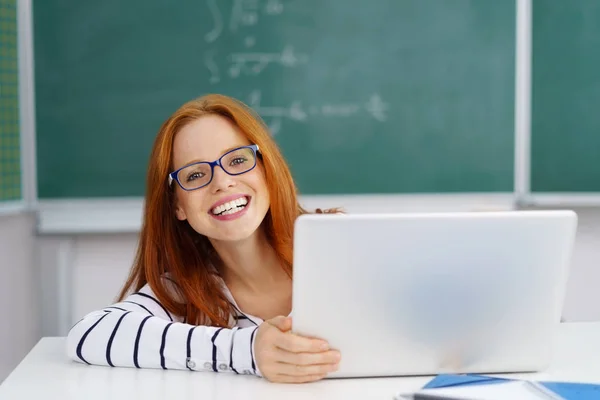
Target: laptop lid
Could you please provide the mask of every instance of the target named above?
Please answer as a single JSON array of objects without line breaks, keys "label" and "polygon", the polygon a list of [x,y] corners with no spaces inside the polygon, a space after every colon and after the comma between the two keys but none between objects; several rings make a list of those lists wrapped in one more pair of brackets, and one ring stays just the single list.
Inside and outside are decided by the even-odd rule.
[{"label": "laptop lid", "polygon": [[560,320],[577,220],[573,211],[511,211],[507,212],[303,215],[296,221],[294,241],[293,331],[305,335],[323,338],[342,353],[340,369],[329,377],[390,376],[467,372],[478,373],[534,371],[542,369],[549,363],[554,329]]}]

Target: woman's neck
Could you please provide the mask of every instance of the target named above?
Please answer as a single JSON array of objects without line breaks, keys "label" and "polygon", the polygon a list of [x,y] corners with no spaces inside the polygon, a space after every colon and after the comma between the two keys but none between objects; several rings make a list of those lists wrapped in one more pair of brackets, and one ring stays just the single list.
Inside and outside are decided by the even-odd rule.
[{"label": "woman's neck", "polygon": [[275,250],[268,241],[262,229],[259,229],[255,234],[242,241],[233,242],[221,241],[212,241],[212,244],[222,261],[221,275],[228,286],[243,287],[245,291],[260,293],[289,278],[281,266],[281,262]]}]

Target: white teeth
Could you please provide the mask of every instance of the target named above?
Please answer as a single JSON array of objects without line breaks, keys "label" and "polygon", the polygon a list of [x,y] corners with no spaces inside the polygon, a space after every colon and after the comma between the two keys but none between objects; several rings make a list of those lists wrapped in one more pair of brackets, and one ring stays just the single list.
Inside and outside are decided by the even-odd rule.
[{"label": "white teeth", "polygon": [[226,211],[219,215],[228,215],[236,213],[240,211],[245,207],[242,206],[238,206],[240,207],[234,207],[233,209],[229,210]]},{"label": "white teeth", "polygon": [[235,200],[228,202],[216,207],[210,211],[214,214],[227,215],[232,214],[241,210],[246,205],[248,201],[246,197],[242,197]]}]

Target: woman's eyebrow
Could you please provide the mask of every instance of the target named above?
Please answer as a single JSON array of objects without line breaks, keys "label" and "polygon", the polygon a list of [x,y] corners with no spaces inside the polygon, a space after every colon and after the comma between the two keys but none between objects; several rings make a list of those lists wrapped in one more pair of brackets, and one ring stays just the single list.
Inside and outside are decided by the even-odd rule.
[{"label": "woman's eyebrow", "polygon": [[[239,144],[241,145],[235,145],[226,149],[223,151],[222,151],[220,156],[219,157],[225,154],[230,151],[240,147],[246,146],[248,145]],[[195,159],[193,160],[192,160],[183,164],[183,167],[186,166],[196,163],[201,162],[209,162],[205,159]],[[210,160],[213,161],[215,160]]]}]

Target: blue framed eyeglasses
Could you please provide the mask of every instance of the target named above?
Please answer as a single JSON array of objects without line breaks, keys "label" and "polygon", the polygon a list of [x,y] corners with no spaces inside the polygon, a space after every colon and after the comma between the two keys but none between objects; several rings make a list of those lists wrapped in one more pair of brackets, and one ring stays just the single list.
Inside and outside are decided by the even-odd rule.
[{"label": "blue framed eyeglasses", "polygon": [[226,173],[233,176],[243,174],[252,170],[256,165],[259,149],[258,145],[254,145],[243,146],[229,151],[216,160],[211,162],[198,162],[187,165],[175,171],[171,172],[168,176],[168,183],[170,187],[174,179],[182,189],[186,191],[192,191],[206,186],[211,183],[214,175],[214,169],[217,165]]}]

